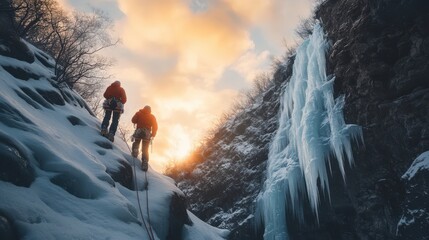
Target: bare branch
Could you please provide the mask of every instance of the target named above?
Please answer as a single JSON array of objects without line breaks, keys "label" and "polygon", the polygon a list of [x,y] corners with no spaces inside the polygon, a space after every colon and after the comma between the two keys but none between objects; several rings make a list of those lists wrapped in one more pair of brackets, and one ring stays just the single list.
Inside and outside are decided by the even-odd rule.
[{"label": "bare branch", "polygon": [[61,86],[67,85],[69,87],[73,88],[87,100],[98,102],[92,97],[102,86],[101,82],[111,77],[107,72],[108,68],[112,65],[112,61],[99,55],[102,50],[117,45],[120,39],[112,39],[109,29],[112,27],[112,21],[103,12],[96,10],[90,14],[75,12],[69,15],[64,12],[59,6],[55,0],[12,0],[14,9],[16,13],[16,31],[23,37],[55,58],[55,73],[57,83]]}]

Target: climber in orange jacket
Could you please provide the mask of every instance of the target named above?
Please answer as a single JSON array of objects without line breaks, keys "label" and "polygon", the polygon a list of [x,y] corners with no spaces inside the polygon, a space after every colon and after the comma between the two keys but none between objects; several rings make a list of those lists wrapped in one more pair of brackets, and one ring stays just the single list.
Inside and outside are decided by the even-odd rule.
[{"label": "climber in orange jacket", "polygon": [[[116,132],[118,125],[120,116],[124,111],[124,104],[126,103],[127,99],[125,91],[121,86],[120,81],[115,81],[107,88],[104,94],[105,100],[103,103],[103,108],[105,111],[105,115],[101,127],[101,134],[106,137],[113,142],[114,140],[114,136]],[[112,112],[113,114],[112,122],[109,129],[108,129],[110,120],[112,116]]]},{"label": "climber in orange jacket", "polygon": [[140,142],[142,142],[142,170],[147,172],[149,156],[149,151],[148,151],[151,140],[155,137],[157,132],[158,128],[157,122],[155,116],[151,112],[151,106],[145,106],[144,108],[139,110],[133,117],[131,121],[137,125],[136,129],[133,135],[134,141],[132,145],[132,153],[133,157],[137,157],[138,155]]}]

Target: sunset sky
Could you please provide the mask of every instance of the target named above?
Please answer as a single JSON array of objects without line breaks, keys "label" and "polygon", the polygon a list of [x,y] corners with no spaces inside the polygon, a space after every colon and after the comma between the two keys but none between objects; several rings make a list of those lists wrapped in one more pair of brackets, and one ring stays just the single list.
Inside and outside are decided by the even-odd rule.
[{"label": "sunset sky", "polygon": [[136,111],[146,105],[151,105],[153,114],[158,118],[159,132],[154,141],[153,150],[149,164],[157,170],[162,172],[167,162],[174,159],[179,160],[187,155],[220,115],[229,108],[239,92],[248,89],[257,74],[269,71],[272,59],[283,55],[285,51],[285,42],[292,47],[296,41],[294,30],[300,21],[311,14],[313,0],[308,0],[88,0],[60,0],[65,9],[91,12],[92,8],[102,9],[114,20],[114,36],[121,39],[121,44],[104,52],[104,55],[115,59],[115,64],[111,71],[114,76],[112,80],[120,80],[127,93],[128,100],[120,124],[131,124],[130,119]]}]

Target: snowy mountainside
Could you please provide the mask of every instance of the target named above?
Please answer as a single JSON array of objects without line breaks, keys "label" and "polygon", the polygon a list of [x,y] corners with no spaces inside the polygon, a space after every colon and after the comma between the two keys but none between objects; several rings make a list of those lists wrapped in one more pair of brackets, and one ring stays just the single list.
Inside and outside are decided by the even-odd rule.
[{"label": "snowy mountainside", "polygon": [[[65,87],[60,88],[54,83],[53,59],[29,44],[25,44],[30,48],[25,50],[26,60],[19,60],[11,56],[0,56],[0,228],[0,239],[146,239],[148,233],[142,225],[133,178],[133,165],[137,166],[136,173],[138,192],[146,221],[149,215],[155,239],[225,239],[229,231],[214,228],[203,222],[186,210],[185,198],[172,179],[150,169],[147,173],[148,191],[144,191],[145,177],[139,167],[141,162],[131,157],[126,143],[117,137],[113,144],[99,134],[100,121],[92,115],[83,99],[71,90]],[[2,52],[8,51],[9,46],[3,43],[0,47]],[[144,208],[148,202],[149,212]]]}]

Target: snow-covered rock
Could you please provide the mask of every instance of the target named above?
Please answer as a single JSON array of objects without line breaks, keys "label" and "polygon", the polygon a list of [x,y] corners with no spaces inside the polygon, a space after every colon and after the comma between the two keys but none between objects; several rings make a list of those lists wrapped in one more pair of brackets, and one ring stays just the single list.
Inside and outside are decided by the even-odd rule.
[{"label": "snow-covered rock", "polygon": [[423,153],[415,159],[411,166],[402,177],[402,179],[405,183],[405,191],[406,191],[403,209],[403,214],[398,223],[397,230],[397,235],[402,238],[407,239],[418,239],[425,240],[429,239],[429,230],[428,226],[429,218],[429,151]]}]

